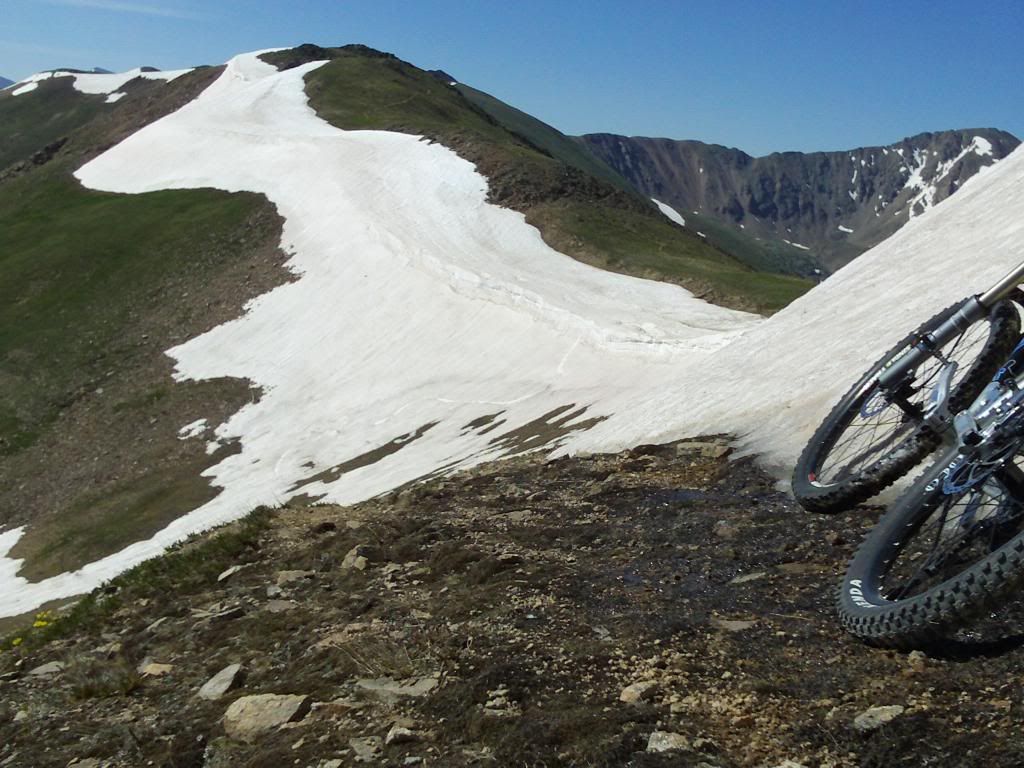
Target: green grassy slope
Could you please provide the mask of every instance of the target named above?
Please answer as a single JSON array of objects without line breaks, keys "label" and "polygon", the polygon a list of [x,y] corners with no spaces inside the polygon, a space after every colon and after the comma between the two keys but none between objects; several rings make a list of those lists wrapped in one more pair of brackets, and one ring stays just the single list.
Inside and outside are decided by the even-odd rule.
[{"label": "green grassy slope", "polygon": [[[202,440],[180,441],[176,433],[181,426],[204,416],[217,424],[254,396],[246,382],[230,380],[175,385],[170,378],[172,362],[162,351],[237,315],[247,299],[289,279],[279,250],[280,220],[263,196],[206,190],[179,190],[137,195],[108,194],[84,189],[72,176],[73,170],[118,140],[194,97],[217,73],[206,69],[168,84],[140,81],[122,101],[108,106],[102,97],[84,97],[59,80],[22,96],[0,98],[0,144],[11,163],[0,177],[0,429],[0,525],[32,523],[11,555],[27,559],[21,574],[36,579],[82,565],[150,534],[216,495],[200,472],[223,458],[224,451],[207,457]],[[39,145],[64,138],[61,149],[41,162],[26,162]],[[27,130],[38,119],[39,133]]]},{"label": "green grassy slope", "polygon": [[42,81],[34,91],[14,97],[9,92],[0,94],[0,171],[18,161],[26,159],[35,152],[60,139],[89,122],[108,106],[104,104],[105,96],[87,95],[74,91],[71,78],[59,78],[54,80]]},{"label": "green grassy slope", "polygon": [[343,129],[382,129],[424,135],[451,148],[470,161],[488,178],[491,201],[523,212],[550,245],[563,253],[596,266],[642,277],[678,283],[717,303],[764,312],[774,311],[806,291],[812,283],[801,279],[757,272],[664,218],[648,201],[614,183],[606,168],[597,176],[585,170],[597,163],[580,151],[572,151],[575,141],[482,93],[451,85],[394,57],[359,46],[329,49],[310,46],[265,56],[267,61],[285,67],[324,57],[333,61],[306,76],[306,89],[312,106],[322,118]]},{"label": "green grassy slope", "polygon": [[101,381],[108,369],[131,357],[132,343],[125,334],[144,307],[154,299],[153,289],[175,278],[198,277],[203,268],[194,258],[218,232],[238,230],[258,203],[251,195],[229,195],[211,190],[158,192],[139,196],[117,195],[86,191],[65,173],[53,172],[40,176],[26,176],[0,187],[0,312],[0,358],[5,385],[0,393],[0,452],[12,452],[30,444],[78,394],[83,384]]},{"label": "green grassy slope", "polygon": [[799,276],[810,276],[821,266],[811,253],[774,239],[770,240],[755,237],[738,228],[735,224],[730,224],[714,218],[689,211],[684,216],[689,227],[706,235],[708,242],[734,256],[740,261],[756,270]]}]

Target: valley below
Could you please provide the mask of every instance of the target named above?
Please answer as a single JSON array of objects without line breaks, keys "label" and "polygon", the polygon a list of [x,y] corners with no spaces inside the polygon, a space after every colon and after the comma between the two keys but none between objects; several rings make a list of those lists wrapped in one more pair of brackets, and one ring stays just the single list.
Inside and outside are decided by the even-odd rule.
[{"label": "valley below", "polygon": [[0,661],[0,765],[92,768],[149,765],[183,768],[293,765],[314,768],[349,766],[669,766],[805,768],[835,766],[1017,766],[1024,760],[1019,673],[1024,614],[1018,605],[947,641],[911,654],[868,647],[842,633],[831,608],[837,579],[879,509],[863,506],[833,517],[805,513],[750,459],[731,460],[727,439],[711,436],[610,453],[548,459],[538,453],[495,462],[349,506],[290,503],[197,537],[127,572],[58,617],[48,613],[7,625]]}]

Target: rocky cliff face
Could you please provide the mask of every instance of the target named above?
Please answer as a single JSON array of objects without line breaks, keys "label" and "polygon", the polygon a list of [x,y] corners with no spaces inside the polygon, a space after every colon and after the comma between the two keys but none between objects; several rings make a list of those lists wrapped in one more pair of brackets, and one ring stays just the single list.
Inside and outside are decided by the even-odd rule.
[{"label": "rocky cliff face", "polygon": [[710,217],[764,242],[780,242],[811,255],[826,269],[836,269],[895,232],[910,219],[952,195],[970,177],[1007,155],[1021,143],[1015,136],[992,128],[920,134],[885,147],[869,147],[837,152],[806,153],[786,152],[755,158],[739,150],[700,142],[594,134],[580,137],[584,144],[646,195],[661,201],[682,213]]}]

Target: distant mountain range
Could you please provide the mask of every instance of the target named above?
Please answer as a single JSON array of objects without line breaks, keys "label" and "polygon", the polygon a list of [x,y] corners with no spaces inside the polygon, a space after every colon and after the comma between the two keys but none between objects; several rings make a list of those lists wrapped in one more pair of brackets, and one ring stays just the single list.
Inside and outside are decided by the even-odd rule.
[{"label": "distant mountain range", "polygon": [[14,84],[14,81],[8,79],[4,77],[0,76],[0,89],[5,88],[9,86]]},{"label": "distant mountain range", "polygon": [[761,258],[783,271],[805,272],[810,261],[830,272],[887,238],[910,219],[953,194],[969,178],[1014,150],[1021,141],[1003,130],[969,129],[920,134],[890,145],[833,152],[802,153],[786,152],[755,158],[739,150],[700,142],[594,134],[581,137],[580,142],[645,195],[664,202],[687,218],[687,226],[703,230],[710,241],[729,252],[746,249],[763,251]]}]

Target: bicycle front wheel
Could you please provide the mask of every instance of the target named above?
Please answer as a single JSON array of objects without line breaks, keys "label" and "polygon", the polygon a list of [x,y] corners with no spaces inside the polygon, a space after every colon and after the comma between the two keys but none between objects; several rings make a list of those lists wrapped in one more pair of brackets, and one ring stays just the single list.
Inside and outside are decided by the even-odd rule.
[{"label": "bicycle front wheel", "polygon": [[1024,576],[1024,474],[1014,461],[1022,440],[1019,436],[996,455],[982,461],[949,451],[910,488],[870,533],[851,562],[839,590],[837,607],[843,626],[854,635],[878,644],[905,647],[928,641],[935,636],[962,625],[1016,588]]},{"label": "bicycle front wheel", "polygon": [[942,436],[920,422],[944,364],[940,356],[958,363],[947,406],[952,414],[969,406],[1012,351],[1020,336],[1020,318],[1015,304],[1008,300],[997,303],[985,317],[967,328],[922,363],[895,398],[877,383],[880,372],[916,345],[921,337],[933,331],[970,299],[943,310],[897,344],[870,369],[835,406],[812,437],[797,462],[792,483],[793,496],[809,511],[832,513],[846,509],[879,493],[913,468],[938,446]]}]

